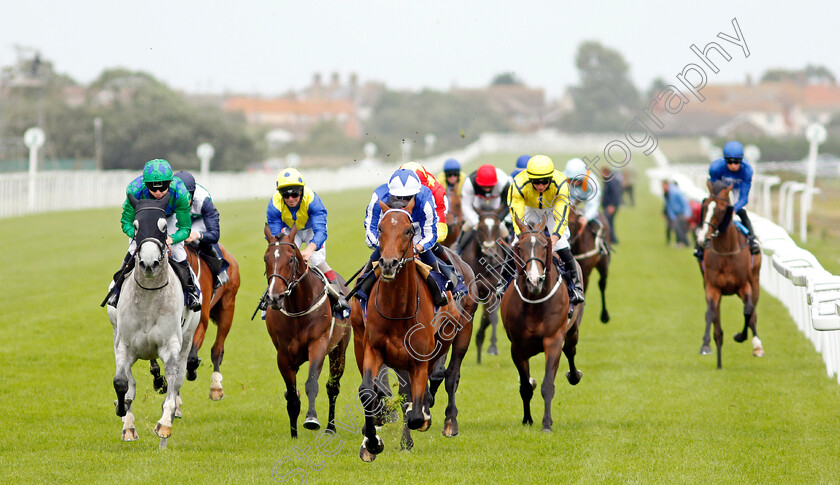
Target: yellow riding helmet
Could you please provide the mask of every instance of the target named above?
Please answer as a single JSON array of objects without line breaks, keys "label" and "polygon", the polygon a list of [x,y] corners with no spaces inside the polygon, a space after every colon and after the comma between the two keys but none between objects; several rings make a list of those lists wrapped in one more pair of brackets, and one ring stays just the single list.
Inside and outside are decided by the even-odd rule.
[{"label": "yellow riding helmet", "polygon": [[425,168],[420,164],[418,162],[410,161],[412,162],[407,162],[401,165],[399,169],[406,169],[414,171],[420,170],[424,172],[426,172]]},{"label": "yellow riding helmet", "polygon": [[555,170],[553,162],[550,158],[544,155],[536,155],[529,159],[526,170],[529,179],[538,179],[550,177],[554,174]]},{"label": "yellow riding helmet", "polygon": [[295,186],[304,186],[305,184],[304,178],[300,172],[294,168],[287,168],[280,171],[276,181],[276,188],[280,189],[284,187]]}]

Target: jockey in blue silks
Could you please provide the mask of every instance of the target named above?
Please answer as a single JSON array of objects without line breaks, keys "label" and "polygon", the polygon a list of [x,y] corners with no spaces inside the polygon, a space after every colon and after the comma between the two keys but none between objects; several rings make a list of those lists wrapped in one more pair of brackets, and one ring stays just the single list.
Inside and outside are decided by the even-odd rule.
[{"label": "jockey in blue silks", "polygon": [[[752,166],[743,158],[743,145],[736,141],[730,141],[724,146],[723,157],[716,160],[709,166],[709,177],[711,183],[721,180],[728,184],[732,184],[738,195],[736,203],[728,208],[728,214],[724,217],[731,219],[733,212],[739,216],[741,222],[748,232],[747,236],[751,254],[757,254],[761,251],[745,208],[748,202],[753,174]],[[695,256],[702,261],[704,252],[703,247],[704,241],[698,241],[698,246],[695,250]]]},{"label": "jockey in blue silks", "polygon": [[[383,212],[379,205],[379,200],[392,208],[404,208],[414,199],[415,203],[410,215],[414,229],[413,242],[416,256],[434,270],[427,280],[436,306],[443,306],[447,304],[446,280],[440,273],[438,260],[431,250],[437,241],[437,226],[438,220],[435,209],[434,197],[430,189],[422,185],[419,178],[414,171],[407,169],[398,169],[391,177],[388,183],[380,186],[375,190],[367,207],[364,221],[366,244],[374,250],[368,264],[380,260],[378,224]],[[368,294],[375,280],[364,275],[360,281],[364,294]]]}]

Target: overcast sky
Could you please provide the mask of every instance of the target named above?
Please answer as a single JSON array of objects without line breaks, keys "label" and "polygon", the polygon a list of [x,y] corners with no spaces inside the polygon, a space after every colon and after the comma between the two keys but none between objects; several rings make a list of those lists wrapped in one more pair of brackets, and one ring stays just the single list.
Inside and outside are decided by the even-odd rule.
[{"label": "overcast sky", "polygon": [[[354,71],[361,81],[383,81],[391,88],[436,88],[484,86],[499,72],[513,71],[530,85],[545,87],[550,97],[559,97],[566,87],[579,81],[573,60],[580,41],[597,40],[620,51],[631,66],[631,78],[644,91],[658,75],[671,84],[686,64],[699,61],[689,48],[692,43],[701,48],[715,40],[733,57],[729,63],[720,59],[718,74],[709,73],[709,83],[743,81],[748,73],[757,78],[769,67],[803,68],[807,63],[823,64],[840,75],[840,29],[837,25],[840,3],[814,0],[748,2],[707,0],[700,2],[665,0],[643,2],[586,0],[577,2],[510,0],[464,1],[454,0],[376,1],[288,0],[220,1],[177,0],[132,2],[108,0],[5,1],[0,28],[0,66],[15,62],[15,44],[37,48],[59,70],[86,84],[107,68],[116,67],[147,71],[172,87],[192,92],[242,92],[275,95],[308,85],[316,71],[327,81],[337,71],[343,80]],[[736,17],[751,54],[747,59],[739,47],[715,37],[720,32],[735,36],[732,19]]]}]

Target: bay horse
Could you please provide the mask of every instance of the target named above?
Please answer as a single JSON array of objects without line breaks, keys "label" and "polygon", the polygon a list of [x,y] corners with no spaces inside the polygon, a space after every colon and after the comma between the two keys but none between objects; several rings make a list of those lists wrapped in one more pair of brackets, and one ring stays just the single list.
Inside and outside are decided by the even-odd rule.
[{"label": "bay horse", "polygon": [[744,342],[748,336],[748,329],[752,330],[753,355],[761,358],[764,354],[764,350],[756,329],[757,323],[756,307],[760,293],[759,276],[762,254],[750,255],[746,236],[741,233],[732,221],[731,201],[729,197],[733,186],[717,180],[714,184],[708,181],[709,197],[703,201],[702,217],[703,221],[698,240],[705,241],[707,228],[712,230],[708,234],[707,246],[701,266],[707,305],[705,317],[705,330],[700,355],[711,355],[710,338],[710,326],[714,323],[714,335],[717,353],[717,369],[721,368],[721,350],[723,339],[720,317],[720,302],[723,295],[737,294],[743,302],[744,326],[741,332],[734,335],[735,342]]},{"label": "bay horse", "polygon": [[505,206],[497,211],[478,211],[479,221],[475,230],[475,236],[466,244],[461,253],[461,257],[472,269],[476,276],[474,289],[471,287],[471,296],[478,302],[483,303],[483,311],[480,323],[475,338],[477,349],[477,361],[481,364],[481,352],[485,337],[486,329],[491,326],[490,345],[487,350],[487,355],[498,355],[496,330],[498,319],[497,311],[502,300],[496,289],[504,282],[503,270],[510,248],[502,239],[501,234],[502,221],[508,210]]},{"label": "bay horse", "polygon": [[196,372],[201,360],[197,355],[203,343],[210,319],[218,326],[215,340],[211,350],[211,358],[214,369],[211,377],[210,400],[221,400],[224,396],[220,367],[224,354],[224,343],[232,325],[235,308],[235,301],[240,284],[240,275],[238,263],[234,257],[223,245],[219,244],[222,255],[230,263],[227,269],[228,281],[214,290],[214,276],[209,266],[191,245],[187,245],[187,255],[189,263],[195,275],[204,299],[202,305],[200,321],[193,338],[193,345],[187,363],[187,379],[191,381],[197,378]]},{"label": "bay horse", "polygon": [[[429,289],[416,267],[413,243],[415,228],[410,214],[415,202],[413,198],[405,208],[391,208],[380,201],[382,216],[379,223],[379,243],[381,258],[378,264],[382,274],[370,291],[363,329],[358,318],[351,317],[356,335],[356,351],[362,379],[358,395],[365,408],[365,423],[362,430],[364,436],[359,455],[363,461],[373,461],[384,449],[384,443],[375,428],[375,419],[381,413],[382,375],[383,366],[397,370],[400,377],[400,393],[406,396],[404,415],[405,427],[400,446],[409,450],[413,445],[409,430],[427,431],[431,425],[430,407],[433,401],[434,384],[432,390],[426,389],[430,371],[444,359],[451,345],[452,355],[445,372],[445,385],[449,399],[445,414],[443,434],[450,437],[458,435],[457,410],[455,396],[460,378],[460,367],[468,348],[472,330],[472,318],[477,305],[472,299],[465,297],[456,302],[452,301],[436,314]],[[472,271],[450,250],[450,259],[462,272],[469,286],[473,277]],[[360,308],[358,302],[354,302],[353,308]],[[359,330],[364,331],[359,343]]]},{"label": "bay horse", "polygon": [[572,253],[582,269],[581,276],[584,292],[589,288],[590,277],[593,270],[597,268],[599,275],[598,285],[600,290],[602,309],[600,316],[601,322],[605,324],[609,322],[610,316],[607,309],[605,296],[609,266],[611,259],[610,249],[611,235],[609,223],[604,215],[599,211],[598,215],[600,226],[593,229],[594,224],[587,223],[585,228],[579,222],[580,214],[575,210],[570,210],[569,214],[568,225],[571,235],[569,241]]},{"label": "bay horse", "polygon": [[445,247],[451,247],[457,240],[460,234],[463,221],[460,194],[453,188],[447,188],[446,195],[449,201],[449,210],[446,216],[446,222],[448,230],[447,236],[440,244]]},{"label": "bay horse", "polygon": [[578,334],[584,303],[576,306],[569,317],[569,297],[565,285],[553,260],[552,244],[545,231],[546,223],[544,219],[534,226],[527,226],[516,216],[514,220],[521,230],[514,248],[517,273],[512,284],[509,285],[501,301],[502,320],[511,343],[511,357],[519,374],[520,394],[524,408],[522,424],[533,424],[530,409],[530,402],[537,382],[530,376],[529,359],[541,352],[545,352],[545,374],[541,389],[544,402],[543,431],[552,431],[551,404],[555,390],[554,382],[562,351],[568,360],[570,369],[566,376],[570,384],[577,385],[583,374],[574,364]]},{"label": "bay horse", "polygon": [[295,243],[296,227],[278,239],[273,236],[267,224],[264,231],[268,244],[264,257],[266,268],[267,288],[264,298],[267,305],[265,322],[268,332],[276,349],[277,364],[286,386],[284,396],[286,400],[292,438],[297,438],[297,425],[301,404],[296,384],[297,372],[304,362],[309,362],[309,374],[305,384],[309,405],[303,425],[306,429],[317,430],[321,427],[315,408],[315,400],[318,393],[318,381],[325,358],[329,354],[329,377],[326,387],[329,403],[329,417],[327,430],[335,431],[335,405],[340,389],[340,380],[345,370],[345,354],[350,338],[350,327],[342,321],[334,318],[329,299],[326,279],[309,267]]},{"label": "bay horse", "polygon": [[116,414],[123,418],[122,441],[132,441],[138,439],[132,409],[136,393],[136,384],[130,369],[138,359],[151,360],[161,358],[170,381],[162,409],[162,414],[154,429],[155,434],[161,438],[160,446],[165,449],[167,437],[171,436],[173,418],[179,413],[180,403],[179,391],[184,380],[187,359],[192,343],[192,338],[199,320],[199,314],[186,308],[184,304],[184,296],[179,279],[170,265],[166,247],[167,229],[165,210],[170,194],[159,200],[149,199],[138,200],[129,194],[129,202],[136,210],[134,223],[136,247],[134,268],[130,277],[126,277],[119,292],[121,296],[116,307],[106,306],[113,327],[116,370],[113,384],[117,397]]}]

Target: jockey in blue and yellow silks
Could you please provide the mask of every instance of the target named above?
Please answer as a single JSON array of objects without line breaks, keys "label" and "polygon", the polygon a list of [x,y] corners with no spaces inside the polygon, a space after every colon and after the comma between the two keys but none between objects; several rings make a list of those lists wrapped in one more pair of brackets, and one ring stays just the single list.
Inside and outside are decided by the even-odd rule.
[{"label": "jockey in blue and yellow silks", "polygon": [[131,181],[126,189],[126,199],[124,203],[121,218],[122,231],[130,238],[128,252],[119,270],[114,276],[114,280],[109,289],[108,295],[102,305],[106,304],[116,307],[120,290],[125,276],[133,267],[136,247],[134,222],[135,210],[129,198],[131,196],[138,200],[145,199],[161,199],[169,193],[169,200],[165,210],[167,229],[170,234],[167,238],[167,244],[171,253],[171,266],[180,280],[185,296],[185,305],[194,311],[200,311],[201,307],[200,291],[195,283],[187,261],[183,241],[190,236],[190,196],[184,184],[178,177],[174,177],[169,162],[163,159],[155,159],[147,162],[144,166],[143,173]]},{"label": "jockey in blue and yellow silks", "polygon": [[349,314],[349,307],[339,286],[336,274],[326,261],[327,219],[327,211],[319,196],[310,188],[305,186],[305,181],[299,171],[293,168],[288,168],[280,171],[276,183],[276,191],[269,202],[266,214],[267,224],[273,236],[281,237],[284,229],[289,229],[293,226],[297,228],[295,243],[299,246],[306,244],[300,255],[312,266],[316,266],[326,277],[330,283],[331,293],[336,302],[333,310],[337,318],[346,318]]}]

